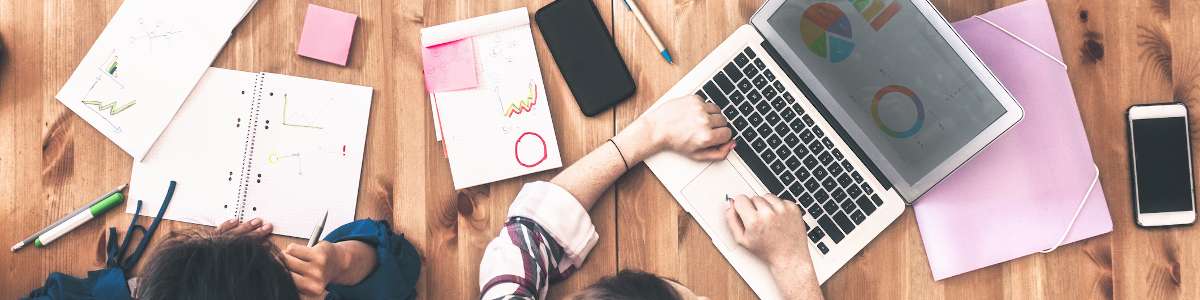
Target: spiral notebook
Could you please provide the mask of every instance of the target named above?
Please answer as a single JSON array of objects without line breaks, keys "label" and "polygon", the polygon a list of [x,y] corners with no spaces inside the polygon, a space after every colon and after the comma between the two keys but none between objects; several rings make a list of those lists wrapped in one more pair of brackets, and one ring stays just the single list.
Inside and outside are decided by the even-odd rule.
[{"label": "spiral notebook", "polygon": [[[134,163],[130,191],[130,199],[144,201],[143,213],[157,211],[169,181],[178,181],[174,198],[164,217],[173,220],[206,225],[216,225],[228,219],[249,220],[257,217],[274,224],[276,234],[306,238],[322,215],[328,210],[328,229],[353,221],[357,198],[369,112],[372,100],[372,88],[269,73],[255,73],[215,68],[209,68],[143,161]],[[135,206],[131,200],[125,211],[132,213]]]}]

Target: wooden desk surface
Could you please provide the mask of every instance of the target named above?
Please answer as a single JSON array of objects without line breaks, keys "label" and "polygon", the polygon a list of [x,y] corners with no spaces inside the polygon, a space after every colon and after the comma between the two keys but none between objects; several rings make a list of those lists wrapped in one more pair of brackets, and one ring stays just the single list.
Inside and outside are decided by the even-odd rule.
[{"label": "wooden desk surface", "polygon": [[[1113,233],[934,283],[912,213],[906,213],[823,286],[828,298],[1002,299],[1200,298],[1200,235],[1195,226],[1149,230],[1137,228],[1132,221],[1124,113],[1128,105],[1176,99],[1190,105],[1196,103],[1200,58],[1200,3],[1191,1],[1144,0],[1116,1],[1054,1],[1050,7],[1115,225]],[[487,242],[496,235],[509,203],[524,182],[549,179],[554,170],[457,192],[452,189],[447,164],[434,140],[428,103],[423,91],[418,40],[419,28],[523,6],[536,10],[551,0],[314,1],[360,15],[348,67],[339,67],[294,55],[307,1],[261,0],[239,27],[213,66],[250,71],[264,71],[370,86],[375,90],[356,217],[388,219],[420,249],[424,259],[419,295],[428,299],[467,299],[477,297],[477,265]],[[8,49],[0,69],[0,229],[0,242],[9,245],[128,178],[132,159],[53,98],[119,5],[119,1],[38,1],[4,0],[0,2],[0,36]],[[563,157],[568,164],[596,147],[639,114],[756,10],[761,0],[640,1],[642,8],[675,56],[676,64],[668,65],[658,57],[631,13],[617,0],[596,1],[640,87],[635,97],[592,119],[580,114],[538,32],[534,31]],[[644,166],[638,166],[608,192],[591,213],[602,238],[581,271],[553,289],[560,296],[623,268],[637,268],[672,277],[715,299],[753,298],[753,294],[717,252],[701,229],[676,203]],[[52,270],[78,275],[102,265],[102,230],[112,225],[123,229],[131,217],[126,213],[108,213],[44,249],[25,249],[17,253],[0,252],[0,298],[14,298],[36,287]],[[1016,2],[1012,0],[936,1],[937,6],[953,21]],[[158,233],[200,226],[167,221]],[[276,237],[279,244],[299,241]]]}]

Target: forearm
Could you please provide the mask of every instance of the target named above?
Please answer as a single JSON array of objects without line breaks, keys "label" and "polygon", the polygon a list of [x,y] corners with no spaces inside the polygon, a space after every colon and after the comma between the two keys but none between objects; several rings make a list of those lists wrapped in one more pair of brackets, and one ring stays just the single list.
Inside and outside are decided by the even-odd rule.
[{"label": "forearm", "polygon": [[820,286],[816,279],[815,273],[811,265],[805,261],[800,261],[805,258],[795,256],[790,261],[772,262],[768,266],[784,299],[824,299]]},{"label": "forearm", "polygon": [[607,141],[591,152],[565,169],[551,180],[552,183],[566,190],[576,198],[585,209],[590,209],[608,187],[612,185],[620,176],[626,172],[626,164],[631,167],[658,151],[659,146],[654,143],[649,129],[641,122],[636,121],[612,138],[613,143]]},{"label": "forearm", "polygon": [[330,283],[341,285],[356,285],[368,276],[375,269],[377,262],[377,258],[374,247],[363,242],[351,240],[334,243],[339,255],[339,263],[341,272],[333,275]]}]

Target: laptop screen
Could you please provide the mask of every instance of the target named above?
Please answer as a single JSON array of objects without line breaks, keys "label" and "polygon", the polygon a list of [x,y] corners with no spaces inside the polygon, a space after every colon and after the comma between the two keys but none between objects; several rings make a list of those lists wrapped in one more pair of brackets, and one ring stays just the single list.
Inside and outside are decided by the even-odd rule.
[{"label": "laptop screen", "polygon": [[909,0],[851,0],[829,1],[791,0],[784,3],[766,20],[787,45],[772,44],[783,52],[790,52],[801,60],[802,66],[791,66],[800,73],[809,73],[819,82],[819,88],[808,82],[821,102],[835,117],[894,184],[903,189],[913,187],[931,175],[933,171],[1005,113],[1006,109],[936,29]]}]

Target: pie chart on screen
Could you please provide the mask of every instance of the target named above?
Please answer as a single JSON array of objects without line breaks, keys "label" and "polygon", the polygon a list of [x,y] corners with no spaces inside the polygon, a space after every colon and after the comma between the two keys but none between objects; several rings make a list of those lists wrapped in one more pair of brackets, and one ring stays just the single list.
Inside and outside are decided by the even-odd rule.
[{"label": "pie chart on screen", "polygon": [[800,25],[801,36],[809,50],[814,54],[835,63],[843,61],[849,57],[855,46],[852,40],[852,31],[849,19],[837,6],[827,3],[816,3],[811,6],[803,13]]}]

